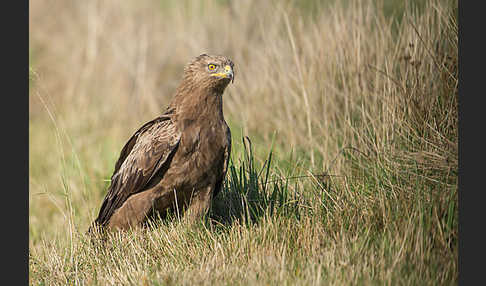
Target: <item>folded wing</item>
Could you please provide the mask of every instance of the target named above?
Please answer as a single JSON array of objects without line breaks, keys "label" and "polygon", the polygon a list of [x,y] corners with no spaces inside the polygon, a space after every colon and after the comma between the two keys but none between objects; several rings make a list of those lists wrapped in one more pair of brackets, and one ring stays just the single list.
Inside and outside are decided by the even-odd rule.
[{"label": "folded wing", "polygon": [[176,128],[168,116],[163,115],[143,125],[128,141],[125,145],[115,166],[115,168],[107,194],[102,204],[98,217],[95,221],[97,224],[102,226],[106,225],[112,215],[131,195],[145,190],[151,179],[159,172],[165,172],[169,166],[171,157],[177,148],[180,140],[181,134]]}]

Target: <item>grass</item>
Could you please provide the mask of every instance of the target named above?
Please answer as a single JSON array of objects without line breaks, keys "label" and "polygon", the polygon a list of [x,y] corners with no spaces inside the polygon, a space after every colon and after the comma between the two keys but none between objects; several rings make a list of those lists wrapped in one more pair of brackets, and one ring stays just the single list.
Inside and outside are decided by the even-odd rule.
[{"label": "grass", "polygon": [[[398,1],[145,1],[141,3],[101,1],[58,2],[47,5],[40,1],[30,1],[29,102],[29,284],[38,285],[354,285],[368,284],[407,285],[457,285],[458,273],[457,119],[458,57],[457,1],[414,1],[412,6]],[[171,98],[186,62],[203,52],[229,55],[236,64],[236,78],[224,94],[225,115],[233,134],[233,147],[225,189],[217,196],[207,216],[192,226],[175,217],[157,222],[147,229],[111,234],[107,248],[92,242],[84,233],[97,215],[119,152],[125,141],[141,124],[160,114]]]}]

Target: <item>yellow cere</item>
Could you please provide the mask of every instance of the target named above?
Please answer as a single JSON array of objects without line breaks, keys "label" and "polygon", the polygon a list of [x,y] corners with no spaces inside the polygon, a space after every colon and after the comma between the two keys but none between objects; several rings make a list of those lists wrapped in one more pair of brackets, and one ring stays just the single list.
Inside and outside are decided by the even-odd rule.
[{"label": "yellow cere", "polygon": [[226,78],[229,77],[228,73],[232,71],[232,70],[231,66],[227,65],[226,65],[224,69],[225,69],[225,72],[222,72],[211,74],[211,76],[214,76]]}]

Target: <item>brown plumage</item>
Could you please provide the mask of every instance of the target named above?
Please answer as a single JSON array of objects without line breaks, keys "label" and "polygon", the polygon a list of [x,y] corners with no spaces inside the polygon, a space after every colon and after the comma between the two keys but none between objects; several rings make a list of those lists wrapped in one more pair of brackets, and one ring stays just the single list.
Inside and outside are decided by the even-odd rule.
[{"label": "brown plumage", "polygon": [[184,216],[192,220],[201,216],[208,210],[211,200],[222,188],[227,169],[231,146],[230,130],[224,119],[222,107],[222,96],[225,88],[234,77],[232,61],[224,56],[213,56],[202,54],[196,58],[185,67],[183,79],[165,113],[144,125],[130,138],[121,151],[106,195],[94,225],[110,229],[124,229],[142,225],[150,218],[157,214],[164,216],[168,209],[177,209],[184,212]]}]

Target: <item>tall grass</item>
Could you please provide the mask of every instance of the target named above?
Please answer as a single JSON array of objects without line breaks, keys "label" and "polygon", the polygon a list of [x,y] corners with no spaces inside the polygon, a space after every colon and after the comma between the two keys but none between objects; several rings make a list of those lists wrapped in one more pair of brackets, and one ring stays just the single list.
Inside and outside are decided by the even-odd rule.
[{"label": "tall grass", "polygon": [[[457,86],[457,1],[409,1],[390,6],[393,1],[148,1],[139,3],[112,1],[30,2],[29,183],[29,283],[38,285],[175,284],[285,284],[290,285],[339,284],[455,284],[457,280],[458,223],[457,216]],[[225,189],[217,196],[207,217],[193,226],[185,224],[176,218],[161,221],[149,229],[111,235],[111,246],[104,248],[92,244],[84,234],[99,209],[121,147],[134,130],[163,111],[181,78],[183,66],[193,57],[204,52],[228,55],[236,63],[236,79],[224,95],[224,112],[233,134],[233,148]]]}]

